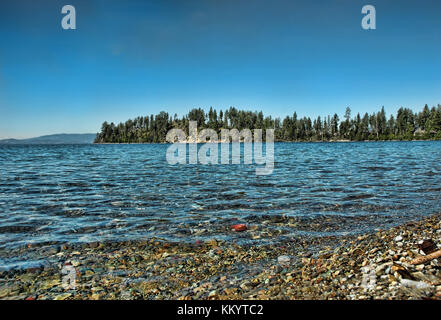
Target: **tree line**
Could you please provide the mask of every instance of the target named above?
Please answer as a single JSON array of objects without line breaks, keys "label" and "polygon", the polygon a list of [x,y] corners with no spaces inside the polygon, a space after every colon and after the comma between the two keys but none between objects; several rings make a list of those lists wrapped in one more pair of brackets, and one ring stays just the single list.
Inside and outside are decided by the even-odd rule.
[{"label": "tree line", "polygon": [[210,128],[216,130],[219,134],[221,129],[230,129],[235,128],[239,130],[246,129],[274,129],[275,141],[335,141],[346,140],[353,141],[376,140],[418,140],[441,139],[441,105],[430,108],[426,104],[421,112],[414,112],[408,108],[400,108],[395,116],[391,115],[388,119],[383,106],[379,112],[370,114],[366,113],[362,116],[359,112],[355,116],[351,116],[351,110],[348,106],[342,119],[336,114],[323,117],[319,116],[313,120],[309,117],[298,117],[295,111],[292,116],[286,116],[283,120],[269,116],[264,116],[263,112],[239,110],[233,107],[219,112],[211,107],[207,113],[202,108],[195,108],[180,118],[176,114],[172,116],[163,111],[158,114],[132,119],[117,124],[105,122],[102,124],[101,131],[96,135],[95,143],[161,143],[166,141],[166,135],[169,130],[175,128],[181,129],[188,134],[189,121],[197,121],[198,129]]}]

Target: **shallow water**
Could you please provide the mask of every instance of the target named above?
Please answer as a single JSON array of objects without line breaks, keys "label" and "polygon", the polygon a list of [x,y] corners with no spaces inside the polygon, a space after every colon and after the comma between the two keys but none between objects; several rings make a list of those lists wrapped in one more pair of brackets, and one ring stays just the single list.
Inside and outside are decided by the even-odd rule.
[{"label": "shallow water", "polygon": [[[301,143],[275,143],[275,168],[272,175],[256,176],[254,165],[169,165],[166,161],[167,144],[124,145],[66,145],[0,146],[0,250],[4,253],[9,249],[35,244],[74,243],[98,241],[117,241],[149,239],[153,237],[169,241],[192,241],[215,238],[244,243],[266,244],[285,240],[298,236],[337,236],[367,232],[418,217],[441,211],[441,141],[420,142]],[[253,231],[238,233],[230,232],[228,227],[235,223],[246,223]],[[0,264],[5,263],[5,254],[1,254]]]}]

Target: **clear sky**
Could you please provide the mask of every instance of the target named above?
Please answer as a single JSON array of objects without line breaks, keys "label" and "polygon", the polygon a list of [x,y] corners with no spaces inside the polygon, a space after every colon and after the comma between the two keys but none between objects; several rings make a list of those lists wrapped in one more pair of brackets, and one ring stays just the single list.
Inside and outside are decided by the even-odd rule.
[{"label": "clear sky", "polygon": [[[380,0],[287,1],[237,0],[175,0],[136,1],[132,0],[53,0],[5,0],[0,2],[0,138],[21,138],[56,133],[93,133],[98,131],[104,120],[117,122],[163,110],[181,115],[194,107],[237,108],[263,111],[267,114],[282,117],[295,111],[301,116],[322,116],[336,112],[342,117],[347,105],[355,112],[374,112],[384,105],[388,114],[393,113],[401,106],[419,110],[427,103],[431,106],[441,103],[441,0]],[[375,5],[377,13],[377,29],[368,31],[361,29],[361,7],[366,4]],[[77,30],[61,29],[61,7],[67,3],[76,7]]]}]

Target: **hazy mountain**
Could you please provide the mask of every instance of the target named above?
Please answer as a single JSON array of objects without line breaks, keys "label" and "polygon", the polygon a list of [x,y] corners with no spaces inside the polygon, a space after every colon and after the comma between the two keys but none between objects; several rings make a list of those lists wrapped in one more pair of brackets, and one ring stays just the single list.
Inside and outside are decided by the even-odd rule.
[{"label": "hazy mountain", "polygon": [[48,135],[37,137],[25,139],[6,139],[0,140],[0,144],[92,144],[97,134],[54,134],[52,135]]}]

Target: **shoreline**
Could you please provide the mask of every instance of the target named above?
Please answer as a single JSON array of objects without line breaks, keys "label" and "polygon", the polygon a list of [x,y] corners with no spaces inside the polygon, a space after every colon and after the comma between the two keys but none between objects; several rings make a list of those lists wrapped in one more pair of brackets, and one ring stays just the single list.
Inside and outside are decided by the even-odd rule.
[{"label": "shoreline", "polygon": [[[340,140],[318,141],[274,141],[274,143],[358,143],[362,142],[364,143],[387,142],[416,142],[437,141],[441,141],[440,139],[416,139],[412,140],[362,140],[358,141],[354,140]],[[168,144],[173,144],[169,142],[127,142],[123,143],[109,142],[94,142],[90,144],[97,145],[144,145],[151,144],[155,145]],[[187,144],[197,144],[214,143],[218,143],[222,144],[227,143],[232,143],[230,142],[224,142],[220,141],[216,142],[205,141],[207,142],[200,141],[195,142],[176,142],[174,143]],[[240,143],[244,143],[242,140]],[[263,140],[262,143],[266,143]]]},{"label": "shoreline", "polygon": [[[418,249],[419,240],[432,239],[440,248],[441,244],[441,214],[436,214],[420,220],[408,222],[390,229],[356,237],[352,236],[338,239],[319,239],[300,241],[290,244],[284,243],[279,246],[241,246],[231,243],[213,240],[189,244],[175,243],[165,243],[155,240],[125,244],[111,243],[93,243],[80,247],[65,247],[56,252],[45,253],[56,261],[43,266],[19,271],[4,271],[0,273],[0,299],[57,299],[239,299],[441,299],[441,263],[435,260],[419,265],[411,265],[409,261],[423,254]],[[65,266],[71,266],[75,269],[76,289],[66,289],[63,285],[63,274],[59,271]],[[373,274],[375,283],[368,282],[368,288],[365,283]],[[319,250],[313,252],[309,251],[314,244]],[[417,289],[418,285],[424,289]]]}]

